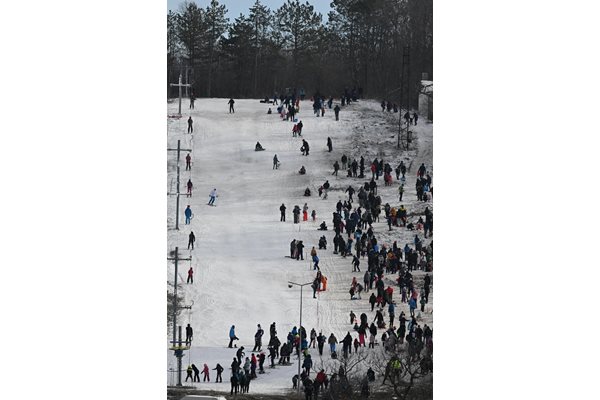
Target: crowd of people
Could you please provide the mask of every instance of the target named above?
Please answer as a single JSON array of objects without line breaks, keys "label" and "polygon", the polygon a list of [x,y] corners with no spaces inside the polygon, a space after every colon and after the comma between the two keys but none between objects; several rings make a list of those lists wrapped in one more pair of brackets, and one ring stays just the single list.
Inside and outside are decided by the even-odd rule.
[{"label": "crowd of people", "polygon": [[[368,180],[356,188],[350,185],[344,191],[348,198],[337,202],[332,213],[332,254],[349,259],[354,276],[348,290],[350,301],[365,301],[373,314],[362,313],[357,317],[351,310],[348,331],[337,336],[332,331],[327,336],[313,328],[308,333],[304,326],[294,326],[282,341],[278,338],[275,321],[269,327],[269,341],[265,350],[261,344],[264,333],[259,323],[254,338],[254,346],[248,357],[243,346],[237,347],[233,344],[238,338],[232,325],[229,334],[229,348],[235,348],[235,356],[231,364],[231,394],[248,392],[251,381],[264,372],[264,363],[268,358],[270,367],[291,365],[290,356],[295,355],[302,363],[302,374],[292,376],[293,388],[302,383],[306,397],[315,396],[324,388],[348,379],[342,366],[336,373],[327,374],[323,368],[316,369],[310,352],[311,347],[323,356],[326,342],[329,347],[329,358],[348,357],[362,347],[370,349],[380,346],[391,352],[404,348],[411,360],[431,363],[433,347],[432,330],[427,324],[421,325],[418,315],[419,304],[422,313],[430,300],[433,264],[433,240],[426,241],[433,235],[433,213],[428,206],[423,213],[410,213],[402,202],[405,194],[406,174],[411,170],[401,161],[394,169],[391,163],[377,158],[368,162],[364,156],[350,157],[344,154],[333,162],[333,174],[337,177],[340,170],[347,171],[347,177]],[[277,109],[283,119],[293,121],[292,136],[302,138],[302,155],[309,156],[309,143],[302,136],[303,123],[295,118],[300,110],[300,97],[294,93],[287,96],[273,97],[273,104],[281,103]],[[321,271],[318,252],[327,251],[327,237],[323,234],[318,241],[318,251],[314,245],[310,251],[310,258],[315,275],[312,283],[313,297],[327,289],[327,279]],[[414,232],[414,239],[403,246],[396,241],[388,245],[377,238],[374,223],[386,222],[389,230],[396,228]],[[426,203],[432,201],[433,187],[431,173],[423,163],[418,169],[415,184],[417,200]],[[302,207],[295,205],[292,210],[294,224],[309,220],[316,221],[316,211],[305,203]],[[394,171],[398,189],[398,204],[393,200],[384,203],[377,186],[381,176],[385,187],[394,186]],[[332,110],[333,98],[326,99],[318,94],[312,97],[314,115],[324,117],[326,107]],[[290,244],[290,259],[304,260],[306,246],[302,240],[293,239]],[[198,368],[193,363],[188,367],[186,380],[200,381]],[[318,189],[319,198],[327,199],[332,185],[326,180]],[[342,106],[358,100],[356,93],[346,91],[341,97]],[[397,106],[384,101],[381,105],[383,111],[397,111]],[[391,359],[384,380],[394,373],[396,359]],[[280,207],[280,222],[286,222],[286,207],[283,202]],[[216,364],[217,382],[222,382],[223,366]],[[205,364],[202,373],[205,381],[210,381],[209,365]],[[375,372],[370,367],[364,382],[375,380]],[[417,125],[418,115],[408,116],[407,122]],[[333,152],[332,139],[327,137],[328,154]],[[275,154],[272,169],[278,169],[280,163]],[[326,222],[322,221],[318,229],[328,231]],[[366,162],[371,172],[370,180],[365,174]],[[340,106],[333,108],[337,121],[339,116]],[[216,189],[211,194],[209,204],[216,198]],[[422,271],[424,276],[419,272],[419,279],[413,278],[414,271]],[[307,187],[303,195],[311,197],[311,190]],[[258,142],[254,150],[265,150]],[[188,246],[193,246],[193,231]],[[303,165],[299,174],[307,174]],[[230,103],[230,112],[234,112],[232,99]],[[311,372],[317,374],[311,380]]]}]

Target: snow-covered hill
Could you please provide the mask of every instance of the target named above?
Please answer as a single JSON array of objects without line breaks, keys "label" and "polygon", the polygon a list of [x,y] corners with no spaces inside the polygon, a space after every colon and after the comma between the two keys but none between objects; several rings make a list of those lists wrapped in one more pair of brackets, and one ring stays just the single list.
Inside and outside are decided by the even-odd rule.
[{"label": "snow-covered hill", "polygon": [[[192,148],[192,171],[185,171],[185,151],[181,157],[181,191],[190,177],[194,185],[193,197],[181,196],[179,230],[175,230],[175,200],[172,196],[167,203],[168,251],[179,245],[183,257],[192,256],[192,261],[180,262],[179,279],[186,304],[194,303],[191,312],[183,311],[179,323],[184,326],[189,322],[194,330],[193,349],[184,357],[184,363],[192,362],[201,367],[206,361],[212,370],[218,361],[226,368],[223,384],[203,383],[196,385],[214,390],[228,390],[228,368],[235,351],[227,348],[229,327],[235,324],[237,335],[249,356],[257,323],[265,329],[265,348],[270,324],[275,321],[282,341],[291,328],[298,325],[300,288],[288,288],[287,281],[302,283],[313,281],[314,273],[310,260],[298,261],[286,257],[292,239],[304,240],[306,254],[314,245],[318,250],[318,238],[324,233],[316,229],[323,219],[331,229],[325,233],[329,249],[319,251],[321,272],[328,278],[328,288],[314,299],[309,285],[303,292],[303,324],[309,332],[313,327],[327,336],[333,331],[340,340],[351,328],[348,315],[351,309],[359,316],[362,311],[373,318],[366,296],[361,300],[350,301],[348,291],[353,275],[361,282],[361,273],[352,273],[351,259],[333,255],[331,221],[336,202],[348,198],[343,192],[350,184],[357,189],[367,179],[347,178],[342,170],[338,177],[332,176],[332,164],[345,153],[350,159],[364,156],[367,167],[376,156],[395,167],[401,159],[414,167],[409,172],[403,201],[409,213],[424,210],[425,204],[417,204],[414,185],[417,167],[423,162],[432,171],[432,126],[421,119],[413,130],[417,137],[415,149],[404,153],[396,149],[398,114],[382,113],[378,102],[364,100],[343,108],[336,123],[332,110],[327,110],[324,117],[314,117],[310,101],[301,102],[299,118],[305,124],[301,135],[310,145],[310,155],[306,157],[300,153],[301,138],[291,137],[293,123],[282,121],[272,106],[274,113],[267,115],[268,106],[256,100],[236,100],[234,114],[228,113],[227,99],[198,99],[191,114],[185,99],[182,119],[169,118],[167,145],[174,149],[179,138],[183,148]],[[252,382],[251,392],[280,392],[290,388],[295,367],[282,367],[268,372]],[[379,243],[391,245],[395,239],[401,246],[412,241],[415,233],[399,227],[390,232],[383,217],[380,222],[373,224]],[[316,210],[318,220],[293,224],[292,210],[295,204],[301,207],[306,202],[310,210]],[[384,204],[398,205],[398,182],[386,188],[381,177],[377,187]],[[175,192],[175,152],[169,152],[167,192]],[[328,179],[332,187],[326,200],[317,197],[317,188]],[[208,194],[214,187],[219,192],[215,207],[207,206]],[[190,225],[185,225],[183,211],[189,203],[194,215]],[[195,250],[186,250],[190,229],[196,236]],[[279,207],[283,202],[287,208],[287,222],[279,222]],[[431,299],[422,321],[432,326]],[[190,114],[194,121],[194,134],[187,134],[187,119]],[[190,265],[194,270],[194,284],[185,284]],[[166,276],[169,282],[173,281],[174,266],[169,262]],[[278,170],[272,169],[272,160],[275,153],[282,164]],[[175,357],[168,351],[168,367],[176,367]],[[177,113],[177,102],[168,105],[168,115]],[[254,145],[258,140],[267,150],[255,153]],[[326,146],[328,136],[333,140],[333,151],[329,153]],[[312,189],[313,197],[303,197],[305,187]],[[301,165],[306,167],[307,175],[298,175]],[[408,307],[403,303],[397,311],[404,310],[408,316]],[[423,272],[414,272],[415,279],[419,280]],[[320,358],[313,350],[313,358]]]}]

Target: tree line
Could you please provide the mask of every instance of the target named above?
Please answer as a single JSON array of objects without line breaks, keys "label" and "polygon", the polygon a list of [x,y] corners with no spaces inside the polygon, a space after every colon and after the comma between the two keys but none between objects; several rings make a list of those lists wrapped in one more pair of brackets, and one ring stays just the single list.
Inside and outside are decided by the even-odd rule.
[{"label": "tree line", "polygon": [[[201,8],[192,2],[185,2],[177,12],[169,11],[167,18],[167,61],[168,83],[176,82],[180,73],[192,83],[195,97],[223,97],[258,98],[271,97],[274,93],[285,94],[287,88],[303,88],[308,96],[317,92],[338,97],[346,88],[350,90],[354,88],[366,97],[399,100],[403,47],[410,46],[409,89],[411,107],[417,105],[419,83],[424,72],[432,79],[433,39],[433,0],[333,0],[326,20],[308,1],[288,0],[276,10],[270,9],[257,0],[246,15],[241,14],[232,21],[228,20],[226,6],[212,0],[206,8]],[[175,88],[168,91],[170,97],[176,96]]]}]

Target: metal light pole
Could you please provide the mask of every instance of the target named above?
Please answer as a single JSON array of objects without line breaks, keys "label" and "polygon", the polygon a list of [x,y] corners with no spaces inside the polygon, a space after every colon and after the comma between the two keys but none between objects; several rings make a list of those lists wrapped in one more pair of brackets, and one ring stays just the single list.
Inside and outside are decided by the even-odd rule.
[{"label": "metal light pole", "polygon": [[[289,286],[291,289],[292,285],[300,286],[301,289],[300,294],[300,321],[298,330],[300,334],[300,338],[299,349],[301,348],[302,338],[301,327],[302,329],[302,290],[303,286],[309,285],[313,283],[312,282],[301,284],[296,283],[294,282],[288,281]],[[297,387],[298,395],[300,392],[300,380],[301,360],[300,353],[299,351],[298,360],[298,383]]]}]

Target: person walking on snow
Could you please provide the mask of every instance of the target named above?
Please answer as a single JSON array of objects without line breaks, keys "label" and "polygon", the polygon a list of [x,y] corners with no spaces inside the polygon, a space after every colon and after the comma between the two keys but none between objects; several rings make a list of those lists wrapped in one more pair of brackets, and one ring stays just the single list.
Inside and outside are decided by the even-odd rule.
[{"label": "person walking on snow", "polygon": [[195,236],[192,230],[189,235],[188,248],[189,249],[191,245],[192,251],[194,248]]},{"label": "person walking on snow", "polygon": [[207,364],[204,364],[204,369],[203,367],[202,373],[204,376],[203,381],[207,381],[207,379],[209,383],[210,381],[209,372],[209,368]]},{"label": "person walking on snow", "polygon": [[191,117],[191,115],[188,119],[188,133],[193,133],[193,121]]},{"label": "person walking on snow", "polygon": [[188,274],[187,283],[190,284],[188,283],[193,283],[193,269],[191,266],[189,270],[188,269]]},{"label": "person walking on snow", "polygon": [[191,170],[191,155],[188,153],[186,157],[186,171],[189,170]]},{"label": "person walking on snow", "polygon": [[229,113],[233,113],[235,112],[234,110],[234,106],[235,100],[234,102],[233,98],[230,98],[229,102],[228,100],[229,108]]},{"label": "person walking on snow", "polygon": [[192,183],[191,179],[189,179],[186,186],[187,186],[187,197],[191,197],[192,193],[193,184]]},{"label": "person walking on snow", "polygon": [[273,158],[273,169],[278,169],[279,163],[276,153]]},{"label": "person walking on snow", "polygon": [[235,340],[239,340],[235,334],[235,327],[233,324],[230,329],[229,334],[230,341],[228,347],[228,348],[232,348],[233,341]]},{"label": "person walking on snow", "polygon": [[221,375],[224,369],[219,363],[217,363],[216,368],[212,369],[217,371],[217,376],[215,382],[217,383],[221,382],[222,384],[222,377]]},{"label": "person walking on snow", "polygon": [[187,206],[184,212],[185,218],[185,224],[190,224],[192,216],[192,211],[189,204]]},{"label": "person walking on snow", "polygon": [[217,196],[217,192],[216,188],[213,188],[209,195],[210,199],[209,200],[208,205],[214,205],[215,200]]},{"label": "person walking on snow", "polygon": [[339,115],[340,109],[339,105],[336,105],[334,109],[335,119],[337,121],[339,121]]},{"label": "person walking on snow", "polygon": [[192,368],[194,373],[193,382],[200,382],[200,378],[199,375],[200,371],[199,370],[195,365],[196,364],[192,364]]}]

